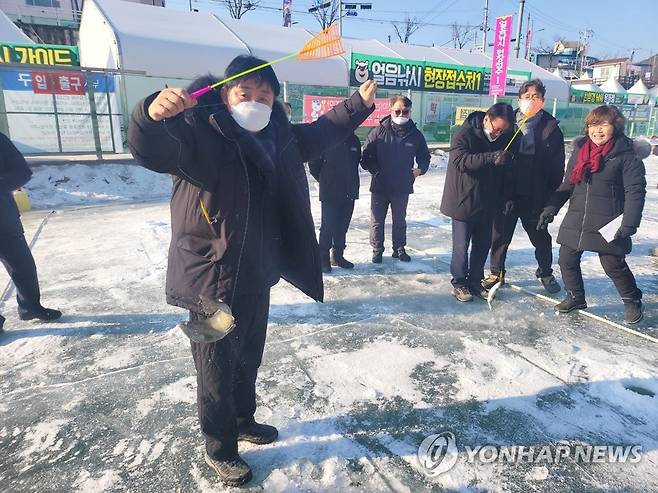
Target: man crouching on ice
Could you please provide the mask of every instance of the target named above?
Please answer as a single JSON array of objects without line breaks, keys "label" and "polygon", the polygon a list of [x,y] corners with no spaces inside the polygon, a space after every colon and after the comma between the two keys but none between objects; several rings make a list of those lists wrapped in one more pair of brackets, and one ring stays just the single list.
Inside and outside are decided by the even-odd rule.
[{"label": "man crouching on ice", "polygon": [[[129,146],[136,160],[150,170],[174,175],[171,209],[172,237],[169,252],[166,293],[168,303],[189,310],[190,321],[204,321],[209,315],[207,300],[229,304],[236,326],[226,337],[212,343],[190,343],[197,373],[197,400],[200,426],[205,438],[205,460],[227,485],[242,485],[252,478],[251,470],[238,453],[238,440],[264,445],[278,438],[277,428],[254,421],[256,406],[255,384],[263,353],[269,312],[270,288],[283,278],[317,301],[323,301],[323,286],[319,250],[315,235],[304,162],[319,156],[327,149],[343,141],[374,109],[375,83],[367,80],[354,95],[312,124],[291,125],[278,99],[280,84],[271,66],[234,80],[196,100],[184,89],[169,88],[145,98],[134,108],[128,133]],[[228,77],[265,63],[253,56],[239,56],[230,63],[224,75]],[[209,76],[196,81],[189,89],[190,93],[219,79]]]}]

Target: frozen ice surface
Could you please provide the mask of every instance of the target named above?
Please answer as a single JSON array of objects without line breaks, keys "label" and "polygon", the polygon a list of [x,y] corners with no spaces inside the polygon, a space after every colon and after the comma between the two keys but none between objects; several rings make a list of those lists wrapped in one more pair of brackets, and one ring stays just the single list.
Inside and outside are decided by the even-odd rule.
[{"label": "frozen ice surface", "polygon": [[[242,455],[253,467],[255,478],[246,491],[456,491],[469,492],[658,491],[658,406],[658,345],[577,315],[556,316],[548,303],[510,289],[500,289],[493,313],[483,301],[460,305],[452,298],[449,280],[450,222],[438,212],[445,171],[435,168],[418,180],[409,208],[409,265],[385,257],[383,265],[371,265],[368,241],[369,201],[365,177],[349,235],[346,256],[357,264],[354,272],[337,271],[325,277],[327,302],[318,305],[284,282],[274,287],[268,341],[258,384],[259,404],[257,418],[280,427],[280,440],[268,446],[239,445]],[[44,304],[61,308],[66,313],[58,324],[24,323],[17,319],[13,297],[5,303],[6,332],[0,339],[0,489],[4,491],[181,492],[222,490],[217,478],[204,463],[195,405],[196,379],[187,339],[174,327],[186,314],[164,303],[164,282],[169,231],[169,209],[165,202],[89,207],[96,199],[85,191],[84,207],[34,211],[23,216],[28,240],[47,217],[33,248],[40,275]],[[563,442],[602,445],[642,445],[642,460],[637,464],[581,464],[571,461],[535,464],[467,463],[465,445],[556,445]],[[658,338],[658,281],[656,259],[647,255],[658,243],[658,157],[646,160],[649,184],[645,217],[629,262],[645,295],[647,318],[637,329]],[[435,478],[424,475],[415,455],[424,437],[447,430],[454,432],[461,456],[453,469]],[[583,263],[591,311],[616,321],[624,318],[621,302],[594,255],[585,255]],[[539,293],[533,251],[519,226],[509,257],[508,280]],[[134,180],[152,181],[113,195],[135,200],[166,178],[132,169]],[[48,207],[78,205],[45,190],[34,201]],[[315,217],[320,218],[316,183],[311,182]],[[78,189],[93,190],[82,178]],[[9,279],[0,271],[0,287]],[[555,234],[562,215],[550,229]]]}]

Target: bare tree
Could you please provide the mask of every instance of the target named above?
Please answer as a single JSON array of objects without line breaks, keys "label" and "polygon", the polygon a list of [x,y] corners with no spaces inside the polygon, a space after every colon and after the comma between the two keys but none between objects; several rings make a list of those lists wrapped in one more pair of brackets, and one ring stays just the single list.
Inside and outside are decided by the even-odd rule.
[{"label": "bare tree", "polygon": [[422,27],[422,24],[420,19],[416,17],[411,18],[408,14],[403,22],[391,22],[394,28],[397,36],[401,43],[408,43],[410,38],[416,31]]},{"label": "bare tree", "polygon": [[323,30],[327,28],[337,20],[339,16],[339,1],[343,0],[337,0],[332,2],[329,6],[315,10],[312,13],[314,17],[318,22]]},{"label": "bare tree", "polygon": [[475,29],[478,29],[478,26],[472,26],[468,24],[464,25],[461,25],[456,22],[453,22],[452,26],[453,46],[452,47],[462,49],[471,42],[474,41]]},{"label": "bare tree", "polygon": [[236,19],[240,19],[249,11],[255,10],[261,2],[261,0],[223,0],[220,2],[225,5],[231,17]]}]

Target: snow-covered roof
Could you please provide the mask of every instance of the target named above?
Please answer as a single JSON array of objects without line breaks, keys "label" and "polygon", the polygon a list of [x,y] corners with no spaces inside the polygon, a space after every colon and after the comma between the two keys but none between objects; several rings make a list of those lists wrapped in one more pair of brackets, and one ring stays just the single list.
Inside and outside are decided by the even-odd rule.
[{"label": "snow-covered roof", "polygon": [[638,79],[638,80],[633,86],[629,88],[627,92],[630,94],[646,94],[644,95],[650,94],[649,90],[645,84],[642,80],[643,79]]},{"label": "snow-covered roof", "polygon": [[[267,60],[276,59],[297,51],[314,35],[304,29],[293,27],[289,28],[221,17],[208,13],[188,12],[117,0],[85,0],[80,30],[80,58],[83,66],[145,72],[149,76],[191,79],[198,75],[210,72],[220,76],[230,61],[239,54],[251,54]],[[343,38],[346,54],[326,60],[299,63],[288,61],[275,65],[274,69],[280,80],[298,84],[334,86],[347,86],[349,81],[349,65],[352,52],[415,60],[425,60],[456,65],[491,67],[490,56],[451,48],[427,47],[398,43],[384,43],[370,39]],[[564,80],[525,60],[511,58],[508,69],[530,72],[532,77],[542,79],[547,88],[547,98],[568,99],[569,87]]]},{"label": "snow-covered roof", "polygon": [[601,88],[600,88],[596,85],[592,83],[576,83],[571,86],[574,90],[586,91],[595,92],[603,92]]},{"label": "snow-covered roof", "polygon": [[0,39],[4,42],[22,44],[34,44],[34,42],[20,29],[11,21],[1,9],[0,12]]},{"label": "snow-covered roof", "polygon": [[623,94],[627,92],[623,87],[613,75],[608,80],[603,83],[600,87],[601,90],[608,93],[614,93]]}]

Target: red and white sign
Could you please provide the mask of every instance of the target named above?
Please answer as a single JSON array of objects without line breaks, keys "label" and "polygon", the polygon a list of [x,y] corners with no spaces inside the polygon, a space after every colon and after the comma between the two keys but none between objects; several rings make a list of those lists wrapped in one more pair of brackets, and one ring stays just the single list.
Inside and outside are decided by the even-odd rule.
[{"label": "red and white sign", "polygon": [[32,86],[34,94],[48,94],[71,95],[85,95],[84,75],[78,72],[51,72],[42,72],[36,71],[32,73]]},{"label": "red and white sign", "polygon": [[492,59],[491,76],[489,92],[489,96],[504,96],[506,89],[507,71],[509,59],[509,54],[512,23],[512,15],[501,17],[497,17],[496,22]]},{"label": "red and white sign", "polygon": [[[309,123],[313,122],[337,105],[346,99],[341,97],[304,95],[303,106],[304,123]],[[380,120],[390,114],[390,103],[389,99],[375,99],[375,111],[360,125],[364,127],[374,127],[378,125]]]}]

